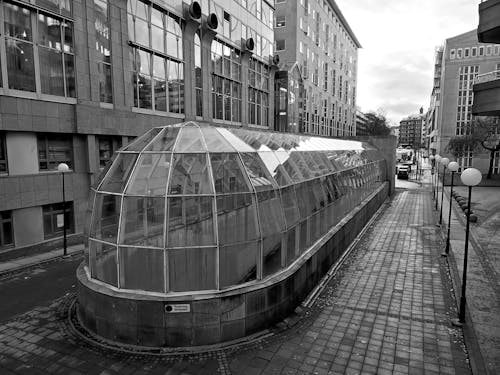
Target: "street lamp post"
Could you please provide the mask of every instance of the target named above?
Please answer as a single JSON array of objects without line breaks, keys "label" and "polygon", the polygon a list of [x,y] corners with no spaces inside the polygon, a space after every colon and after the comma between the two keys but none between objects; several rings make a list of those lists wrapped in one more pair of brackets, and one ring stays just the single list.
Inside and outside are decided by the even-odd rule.
[{"label": "street lamp post", "polygon": [[467,264],[468,254],[469,227],[470,223],[470,213],[471,199],[472,187],[478,185],[482,178],[480,171],[474,168],[467,168],[462,172],[461,176],[461,180],[464,185],[468,186],[468,208],[466,212],[466,231],[464,251],[464,260],[462,282],[462,286],[460,303],[458,319],[453,320],[452,324],[456,326],[462,326],[465,322],[466,289]]},{"label": "street lamp post", "polygon": [[434,200],[435,198],[434,180],[434,155],[430,155],[429,157],[431,164],[431,182],[433,197]]},{"label": "street lamp post", "polygon": [[444,192],[444,185],[446,173],[446,168],[450,162],[448,158],[445,157],[440,160],[440,162],[443,166],[443,177],[441,193],[441,198],[440,217],[439,223],[441,226],[442,222],[443,202]]},{"label": "street lamp post", "polygon": [[441,158],[442,157],[438,154],[435,155],[436,173],[437,173],[436,178],[436,194],[435,207],[436,211],[438,209],[439,191],[439,165]]},{"label": "street lamp post", "polygon": [[444,252],[440,255],[444,256],[448,256],[450,247],[450,237],[451,217],[452,199],[453,193],[454,175],[458,170],[460,165],[456,162],[450,162],[447,167],[451,174],[450,196],[449,209],[448,217],[448,221],[447,236],[445,252]]},{"label": "street lamp post", "polygon": [[67,242],[66,221],[66,209],[65,188],[65,173],[69,170],[69,166],[65,163],[60,163],[57,168],[60,173],[61,171],[62,177],[62,182],[63,204],[63,256],[67,256]]}]

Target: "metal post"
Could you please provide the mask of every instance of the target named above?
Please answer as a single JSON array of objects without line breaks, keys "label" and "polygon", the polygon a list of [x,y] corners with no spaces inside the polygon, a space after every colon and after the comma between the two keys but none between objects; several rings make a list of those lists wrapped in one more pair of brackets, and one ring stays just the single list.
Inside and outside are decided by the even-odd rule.
[{"label": "metal post", "polygon": [[460,298],[459,314],[458,319],[452,321],[452,324],[456,326],[462,326],[465,322],[466,293],[467,270],[468,250],[469,231],[470,213],[471,196],[472,186],[469,186],[468,206],[468,210],[466,215],[467,219],[466,230],[465,244],[464,253],[464,260],[462,281],[461,300]]},{"label": "metal post", "polygon": [[440,255],[444,256],[448,256],[450,248],[450,237],[451,217],[452,202],[453,192],[454,176],[455,172],[453,170],[451,173],[450,198],[449,207],[448,219],[447,238],[445,252]]},{"label": "metal post", "polygon": [[435,206],[436,211],[438,208],[439,189],[439,165],[437,162],[436,169],[436,191]]},{"label": "metal post", "polygon": [[64,176],[65,172],[62,172],[62,178],[63,198],[63,255],[67,257],[67,242],[66,223],[66,210],[65,189],[65,178]]},{"label": "metal post", "polygon": [[[440,218],[439,222],[440,226],[442,223],[442,219],[443,205],[444,189],[444,185],[446,172],[446,168],[447,167],[443,166],[443,177],[441,193],[441,201],[440,214]],[[451,197],[450,198],[451,200]]]}]

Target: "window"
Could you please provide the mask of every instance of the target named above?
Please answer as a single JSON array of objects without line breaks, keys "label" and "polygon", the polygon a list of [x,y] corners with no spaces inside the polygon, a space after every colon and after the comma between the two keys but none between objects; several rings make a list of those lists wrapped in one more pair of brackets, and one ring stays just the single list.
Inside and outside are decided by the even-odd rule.
[{"label": "window", "polygon": [[283,39],[278,39],[280,40],[276,40],[276,51],[281,51],[285,50],[285,40]]},{"label": "window", "polygon": [[484,54],[484,48],[485,47],[481,46],[479,48],[479,56],[483,56]]},{"label": "window", "polygon": [[214,40],[211,45],[212,81],[212,109],[213,119],[235,122],[241,122],[241,106],[242,96],[241,73],[241,64],[240,51],[218,40]]},{"label": "window", "polygon": [[99,158],[99,168],[104,168],[111,159],[113,155],[114,151],[115,151],[121,147],[121,137],[105,136],[98,136],[97,138]]},{"label": "window", "polygon": [[462,58],[462,49],[460,48],[458,49],[457,50],[457,58],[460,59]]},{"label": "window", "polygon": [[134,107],[161,112],[184,113],[184,68],[182,52],[182,40],[181,21],[179,17],[164,10],[138,0],[128,0],[128,18],[129,38],[132,44],[132,56],[133,72],[132,77],[134,89]]},{"label": "window", "polygon": [[286,20],[284,15],[282,16],[276,16],[276,22],[275,27],[277,28],[281,27],[285,27],[286,25]]},{"label": "window", "polygon": [[[45,94],[70,97],[76,97],[75,86],[73,37],[73,23],[60,16],[48,14],[39,9],[27,8],[20,5],[5,2],[3,5],[5,37],[5,45],[7,72],[7,87],[11,89],[32,92],[39,94]],[[40,77],[38,85],[35,77]],[[67,4],[68,10],[72,6]]]},{"label": "window", "polygon": [[465,48],[464,51],[464,57],[467,58],[469,57],[470,50],[469,48]]},{"label": "window", "polygon": [[248,122],[251,124],[260,125],[268,127],[269,125],[268,119],[269,115],[269,70],[268,66],[250,57],[249,64],[249,78],[248,99],[249,97]]},{"label": "window", "polygon": [[500,151],[496,151],[494,154],[493,163],[493,174],[500,174]]},{"label": "window", "polygon": [[43,215],[44,235],[45,239],[56,237],[62,235],[64,228],[64,224],[66,224],[66,229],[68,233],[72,233],[74,231],[73,220],[73,202],[66,202],[66,208],[64,211],[64,204],[62,203],[50,204],[42,206]]},{"label": "window", "polygon": [[496,45],[494,47],[494,55],[498,56],[500,53],[500,46]]},{"label": "window", "polygon": [[490,45],[489,44],[486,48],[486,56],[491,56],[492,54],[492,46]]},{"label": "window", "polygon": [[12,211],[0,211],[0,248],[7,247],[13,245],[13,236],[12,215]]},{"label": "window", "polygon": [[203,116],[203,101],[202,78],[201,55],[201,43],[200,38],[197,32],[194,37],[194,50],[195,54],[194,58],[195,64],[195,87],[196,103],[195,101],[196,109],[196,116]]},{"label": "window", "polygon": [[472,47],[471,52],[472,57],[475,57],[477,54],[477,47]]},{"label": "window", "polygon": [[451,50],[450,51],[450,59],[453,59],[451,60],[455,59],[456,55],[456,51],[457,50],[453,49]]},{"label": "window", "polygon": [[71,136],[68,136],[60,134],[42,134],[37,136],[39,169],[41,171],[47,171],[56,170],[59,163],[66,163],[71,170],[73,168],[72,141]]},{"label": "window", "polygon": [[7,154],[5,135],[5,134],[0,132],[0,174],[4,174],[8,173]]},{"label": "window", "polygon": [[111,63],[111,43],[110,38],[109,11],[107,0],[94,0],[95,18],[96,44],[97,57],[96,60],[99,78],[99,94],[100,102],[108,103],[112,103],[112,86]]}]

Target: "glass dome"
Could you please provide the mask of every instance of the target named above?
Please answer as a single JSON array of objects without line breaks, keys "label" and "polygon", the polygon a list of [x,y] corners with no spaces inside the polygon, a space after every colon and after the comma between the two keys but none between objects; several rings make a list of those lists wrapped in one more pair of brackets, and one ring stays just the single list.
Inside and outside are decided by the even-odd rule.
[{"label": "glass dome", "polygon": [[385,180],[385,162],[379,152],[370,145],[361,142],[283,133],[266,132],[236,128],[225,128],[187,122],[177,125],[154,128],[117,152],[114,158],[92,190],[88,249],[91,278],[120,289],[168,294],[183,292],[214,291],[255,283],[280,273],[301,259],[311,245],[324,235]]}]

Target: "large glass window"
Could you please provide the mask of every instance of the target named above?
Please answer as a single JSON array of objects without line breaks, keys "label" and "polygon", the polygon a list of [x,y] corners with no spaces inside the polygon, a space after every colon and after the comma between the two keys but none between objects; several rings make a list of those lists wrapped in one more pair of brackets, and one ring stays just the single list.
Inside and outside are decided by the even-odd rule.
[{"label": "large glass window", "polygon": [[9,246],[13,245],[14,240],[13,239],[13,234],[12,215],[12,211],[0,211],[0,248]]},{"label": "large glass window", "polygon": [[98,136],[97,139],[98,152],[99,164],[99,168],[104,168],[111,159],[114,151],[115,151],[121,147],[121,137],[105,136]]},{"label": "large glass window", "polygon": [[[4,15],[5,45],[7,62],[8,80],[8,85],[10,89],[35,92],[43,94],[71,97],[76,96],[75,85],[73,35],[73,23],[58,16],[46,13],[39,9],[27,8],[17,4],[4,2],[3,5]],[[40,87],[36,85],[36,74],[40,79]],[[35,64],[35,59],[38,59],[38,64]],[[67,9],[72,9],[69,4]]]},{"label": "large glass window", "polygon": [[106,103],[112,103],[112,86],[111,63],[111,41],[108,0],[94,0],[95,18],[96,45],[95,45],[97,53],[96,60],[99,78],[99,101]]},{"label": "large glass window", "polygon": [[203,92],[202,77],[201,54],[201,44],[199,36],[197,32],[194,37],[195,59],[195,86],[196,100],[196,116],[203,116]]},{"label": "large glass window", "polygon": [[241,66],[240,51],[217,40],[213,40],[211,49],[212,71],[212,94],[213,118],[219,120],[224,120],[230,122],[241,122],[242,93],[241,76]]},{"label": "large glass window", "polygon": [[250,58],[249,65],[249,80],[248,97],[249,103],[248,112],[249,110],[248,121],[251,124],[260,125],[268,127],[269,125],[269,67],[253,58]]},{"label": "large glass window", "polygon": [[134,106],[155,111],[184,114],[184,67],[182,51],[182,41],[181,18],[155,5],[147,4],[138,0],[128,0],[128,16],[129,38],[134,45],[131,49],[133,65],[132,77],[134,90]]},{"label": "large glass window", "polygon": [[64,226],[66,224],[66,229],[68,233],[72,233],[74,229],[73,222],[73,202],[65,202],[66,206],[62,203],[50,204],[42,206],[43,216],[44,234],[44,238],[46,239],[59,236],[63,234]]},{"label": "large glass window", "polygon": [[37,137],[39,167],[40,171],[45,171],[56,170],[59,163],[66,163],[70,168],[73,168],[73,163],[72,140],[70,136],[59,134],[39,134]]},{"label": "large glass window", "polygon": [[7,152],[6,145],[5,134],[0,132],[0,174],[3,174],[8,173]]}]

